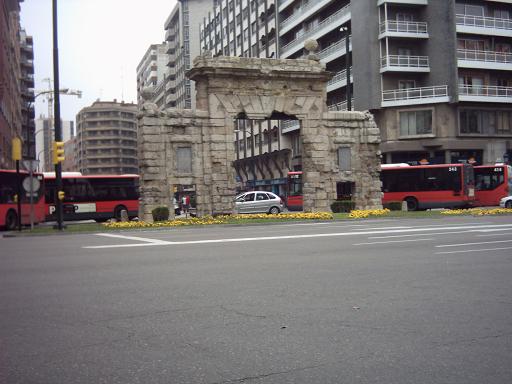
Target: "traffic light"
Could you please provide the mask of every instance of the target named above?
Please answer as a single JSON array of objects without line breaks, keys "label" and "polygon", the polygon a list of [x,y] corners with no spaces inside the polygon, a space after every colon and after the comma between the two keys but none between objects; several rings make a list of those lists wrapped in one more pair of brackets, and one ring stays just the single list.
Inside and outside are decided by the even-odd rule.
[{"label": "traffic light", "polygon": [[22,158],[22,143],[20,138],[16,137],[12,139],[12,159],[15,160],[21,160]]},{"label": "traffic light", "polygon": [[65,197],[65,192],[63,191],[58,191],[58,196],[57,196],[60,201],[63,201]]},{"label": "traffic light", "polygon": [[53,144],[53,164],[57,164],[62,162],[65,160],[64,153],[64,142],[60,141],[54,141]]}]

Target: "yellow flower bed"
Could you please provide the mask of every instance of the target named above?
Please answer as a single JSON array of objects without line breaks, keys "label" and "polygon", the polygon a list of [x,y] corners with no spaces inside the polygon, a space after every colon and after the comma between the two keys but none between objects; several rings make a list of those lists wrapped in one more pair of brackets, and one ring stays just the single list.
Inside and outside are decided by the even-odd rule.
[{"label": "yellow flower bed", "polygon": [[440,212],[441,214],[448,215],[479,215],[477,216],[485,215],[512,214],[512,209],[506,208],[495,208],[491,209],[473,208],[468,209],[459,209],[445,210]]},{"label": "yellow flower bed", "polygon": [[370,210],[352,210],[349,214],[348,218],[366,218],[370,216],[380,216],[387,215],[390,211],[389,209],[385,208],[384,209]]},{"label": "yellow flower bed", "polygon": [[273,220],[277,219],[282,220],[312,219],[323,220],[333,220],[333,214],[326,212],[316,212],[314,213],[284,213],[276,215],[258,214],[250,214],[228,215],[212,217],[213,216],[205,216],[197,218],[179,219],[156,222],[151,223],[142,221],[120,222],[106,223],[102,225],[108,228],[144,228],[169,227],[203,225],[208,225],[234,223],[240,222],[246,220],[253,220],[260,219]]}]

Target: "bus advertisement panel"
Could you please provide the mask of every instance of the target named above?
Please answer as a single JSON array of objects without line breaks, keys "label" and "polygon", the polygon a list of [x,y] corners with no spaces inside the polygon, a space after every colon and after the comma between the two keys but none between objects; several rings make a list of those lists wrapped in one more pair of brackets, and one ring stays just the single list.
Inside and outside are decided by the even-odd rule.
[{"label": "bus advertisement panel", "polygon": [[[19,183],[23,184],[25,181],[29,181],[30,176],[28,172],[24,171],[20,171],[19,178],[15,170],[0,170],[0,227],[11,231],[17,227],[18,219],[17,193]],[[45,217],[45,209],[43,183],[43,178],[42,174],[34,173],[33,176],[39,188],[32,193],[33,219],[33,223],[36,224],[44,221]],[[31,221],[31,213],[30,196],[22,187],[21,206],[21,225],[29,225]]]},{"label": "bus advertisement panel", "polygon": [[474,169],[475,173],[475,206],[498,206],[501,199],[512,194],[512,165],[497,164],[495,165],[476,166]]},{"label": "bus advertisement panel", "polygon": [[451,208],[472,206],[475,198],[474,181],[474,171],[471,164],[459,164],[446,164],[413,166],[390,164],[381,166],[381,176],[383,196],[383,204],[398,201],[405,201],[410,211],[434,208]]},{"label": "bus advertisement panel", "polygon": [[[139,202],[139,176],[130,174],[122,175],[83,175],[78,172],[63,172],[62,177],[64,195],[63,206],[63,218],[67,221],[93,219],[97,221],[105,221],[113,218],[117,220],[121,220],[121,211],[126,210],[130,219],[138,216]],[[56,221],[56,184],[55,173],[44,173],[45,185],[46,221]]]}]

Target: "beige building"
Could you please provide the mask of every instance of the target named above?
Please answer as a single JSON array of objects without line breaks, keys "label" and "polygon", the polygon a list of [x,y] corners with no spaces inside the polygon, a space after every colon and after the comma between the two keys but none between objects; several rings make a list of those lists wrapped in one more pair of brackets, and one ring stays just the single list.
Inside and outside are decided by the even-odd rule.
[{"label": "beige building", "polygon": [[83,108],[78,114],[76,119],[77,125],[76,152],[77,170],[85,174],[117,174],[138,173],[137,140],[137,123],[136,119],[137,105],[130,103],[119,102],[115,100],[111,102],[105,101],[96,101],[89,107]]}]

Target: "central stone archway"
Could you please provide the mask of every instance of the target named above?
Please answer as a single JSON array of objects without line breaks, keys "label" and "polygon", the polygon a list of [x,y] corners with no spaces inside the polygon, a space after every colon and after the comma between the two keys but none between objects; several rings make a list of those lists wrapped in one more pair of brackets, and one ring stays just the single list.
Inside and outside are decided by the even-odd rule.
[{"label": "central stone archway", "polygon": [[[277,115],[285,115],[298,119],[301,123],[304,211],[329,211],[331,202],[336,200],[336,182],[350,181],[356,184],[354,199],[358,208],[381,208],[379,172],[380,161],[378,147],[380,136],[371,114],[359,112],[328,112],[326,105],[326,83],[332,76],[318,60],[303,59],[293,60],[199,56],[194,61],[194,66],[188,73],[189,79],[196,81],[196,111],[170,109],[160,112],[153,104],[144,104],[140,115],[139,130],[139,141],[141,180],[141,215],[144,220],[151,220],[151,211],[155,206],[170,205],[176,185],[194,185],[198,215],[232,212],[235,191],[234,150],[234,120],[239,117],[256,120],[269,119]],[[347,147],[349,167],[341,163],[340,149],[345,147],[343,161],[347,160]]]}]

